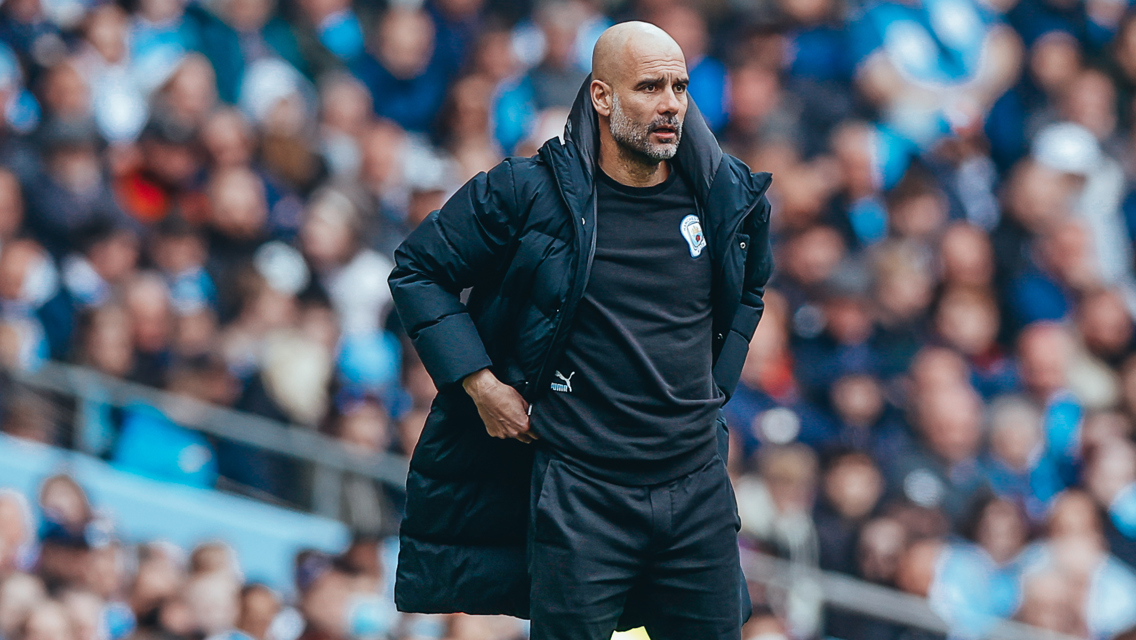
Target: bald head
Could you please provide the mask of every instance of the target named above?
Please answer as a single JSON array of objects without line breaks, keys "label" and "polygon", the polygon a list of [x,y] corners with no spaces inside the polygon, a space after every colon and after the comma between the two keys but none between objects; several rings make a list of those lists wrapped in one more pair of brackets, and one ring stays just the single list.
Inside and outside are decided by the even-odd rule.
[{"label": "bald head", "polygon": [[667,58],[678,59],[685,67],[685,59],[681,49],[674,39],[659,27],[645,22],[633,21],[614,25],[603,32],[594,47],[592,61],[592,77],[613,86],[626,81],[627,76],[639,62]]},{"label": "bald head", "polygon": [[648,184],[661,179],[658,170],[662,162],[675,156],[681,138],[682,126],[688,105],[686,91],[689,80],[684,55],[678,44],[659,27],[642,22],[625,22],[607,29],[598,40],[593,52],[593,78],[590,88],[591,100],[600,120],[601,164],[610,175],[629,184]]}]

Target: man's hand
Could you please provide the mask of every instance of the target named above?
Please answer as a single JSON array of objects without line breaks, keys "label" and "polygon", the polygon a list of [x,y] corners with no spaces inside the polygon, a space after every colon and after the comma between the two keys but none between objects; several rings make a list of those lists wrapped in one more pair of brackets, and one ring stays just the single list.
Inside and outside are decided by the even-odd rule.
[{"label": "man's hand", "polygon": [[465,390],[473,400],[490,436],[497,438],[514,438],[525,443],[531,443],[538,438],[530,429],[528,410],[528,404],[514,388],[501,382],[487,369],[482,369],[466,377],[462,383]]}]

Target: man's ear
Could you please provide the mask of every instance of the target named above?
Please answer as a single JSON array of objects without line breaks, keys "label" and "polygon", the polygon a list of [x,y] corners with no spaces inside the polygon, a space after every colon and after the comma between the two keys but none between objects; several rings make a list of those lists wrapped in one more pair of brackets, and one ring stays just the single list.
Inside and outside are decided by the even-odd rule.
[{"label": "man's ear", "polygon": [[597,79],[593,79],[590,85],[590,95],[593,106],[596,111],[600,116],[609,117],[612,110],[612,101],[613,95],[611,86]]}]

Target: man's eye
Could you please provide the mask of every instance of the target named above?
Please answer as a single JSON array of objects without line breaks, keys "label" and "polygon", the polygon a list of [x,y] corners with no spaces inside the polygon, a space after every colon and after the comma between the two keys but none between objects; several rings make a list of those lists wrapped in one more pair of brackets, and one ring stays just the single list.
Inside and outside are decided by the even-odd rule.
[{"label": "man's eye", "polygon": [[676,85],[674,90],[678,93],[681,93],[686,91],[686,85]]},{"label": "man's eye", "polygon": [[645,87],[646,91],[652,92],[656,90],[657,86],[654,84],[650,84]]}]

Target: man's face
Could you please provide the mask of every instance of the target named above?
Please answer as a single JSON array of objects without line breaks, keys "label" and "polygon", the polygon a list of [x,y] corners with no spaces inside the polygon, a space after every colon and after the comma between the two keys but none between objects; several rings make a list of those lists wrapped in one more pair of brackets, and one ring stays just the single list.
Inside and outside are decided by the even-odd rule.
[{"label": "man's face", "polygon": [[680,56],[648,53],[638,57],[638,63],[632,65],[625,79],[613,88],[610,128],[613,139],[626,150],[655,162],[672,159],[677,151],[687,107],[687,86],[689,82],[684,60]]}]

